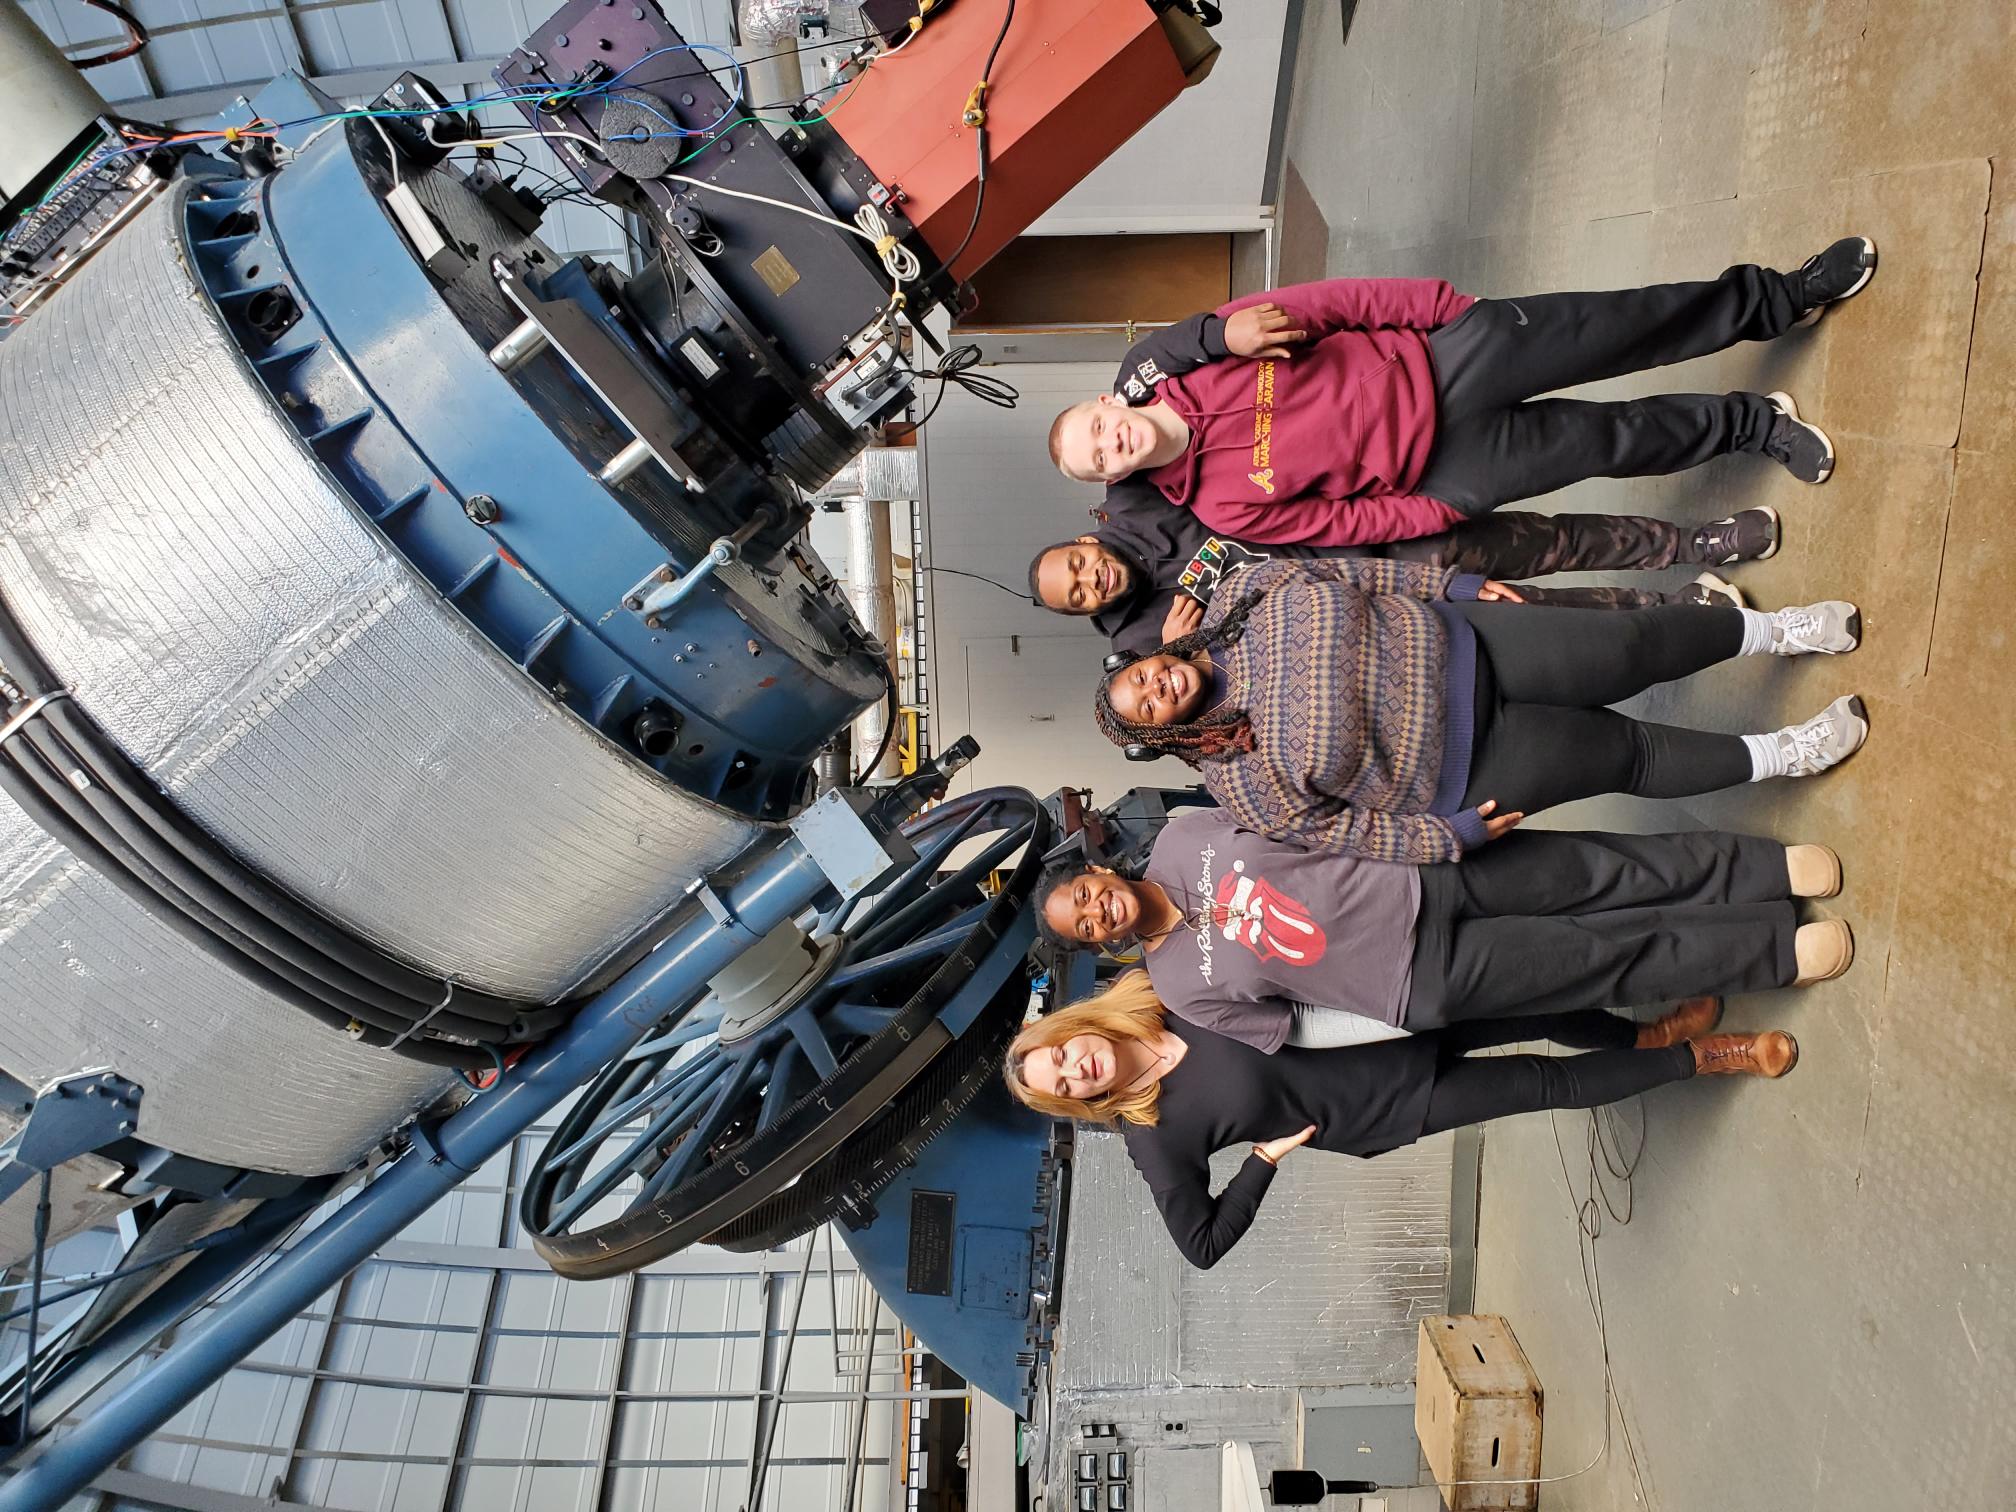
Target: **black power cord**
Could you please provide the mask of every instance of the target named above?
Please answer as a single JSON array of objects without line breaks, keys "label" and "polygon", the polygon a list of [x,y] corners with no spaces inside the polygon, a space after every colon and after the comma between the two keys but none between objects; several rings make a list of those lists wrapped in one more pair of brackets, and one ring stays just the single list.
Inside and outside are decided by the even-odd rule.
[{"label": "black power cord", "polygon": [[896,422],[908,427],[894,439],[903,440],[915,436],[936,412],[943,401],[950,385],[956,384],[977,400],[994,407],[1013,410],[1019,403],[1019,390],[1005,380],[989,374],[980,374],[973,371],[983,360],[982,350],[977,344],[965,343],[953,348],[932,368],[918,375],[923,380],[937,379],[938,389],[924,416],[914,422]]},{"label": "black power cord", "polygon": [[975,200],[971,220],[957,248],[943,260],[939,272],[949,275],[953,266],[969,247],[975,236],[982,217],[989,165],[989,141],[984,97],[988,89],[994,65],[1015,15],[1015,0],[1008,0],[1003,20],[987,56],[979,82],[969,102],[966,118],[974,127],[977,153]]},{"label": "black power cord", "polygon": [[884,760],[894,736],[900,713],[900,692],[896,678],[885,661],[880,663],[887,689],[887,712],[883,736],[871,761],[860,770],[863,777],[874,772]]},{"label": "black power cord", "polygon": [[1031,597],[1026,590],[1017,588],[982,574],[965,570],[932,565],[926,565],[923,570],[934,573],[944,573],[963,577],[985,583],[1009,594],[1025,604],[1029,603]]}]

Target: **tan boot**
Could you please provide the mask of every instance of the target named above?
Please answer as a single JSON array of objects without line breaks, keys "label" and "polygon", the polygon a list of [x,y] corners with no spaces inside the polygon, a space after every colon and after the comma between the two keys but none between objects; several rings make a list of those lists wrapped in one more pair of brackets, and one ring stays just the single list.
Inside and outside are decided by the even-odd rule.
[{"label": "tan boot", "polygon": [[1686,999],[1659,1020],[1639,1025],[1635,1045],[1640,1049],[1664,1048],[1710,1034],[1722,1018],[1723,1004],[1721,997],[1705,996]]},{"label": "tan boot", "polygon": [[1796,1039],[1780,1030],[1753,1034],[1726,1034],[1705,1036],[1691,1041],[1697,1074],[1735,1074],[1776,1078],[1784,1076],[1796,1065],[1799,1053]]},{"label": "tan boot", "polygon": [[1793,985],[1802,987],[1838,977],[1848,969],[1854,958],[1853,936],[1849,926],[1844,920],[1828,919],[1799,926],[1795,932],[1795,957],[1798,973]]},{"label": "tan boot", "polygon": [[1838,854],[1827,846],[1811,843],[1790,845],[1785,850],[1792,896],[1804,898],[1828,898],[1838,895],[1842,885],[1842,865]]}]

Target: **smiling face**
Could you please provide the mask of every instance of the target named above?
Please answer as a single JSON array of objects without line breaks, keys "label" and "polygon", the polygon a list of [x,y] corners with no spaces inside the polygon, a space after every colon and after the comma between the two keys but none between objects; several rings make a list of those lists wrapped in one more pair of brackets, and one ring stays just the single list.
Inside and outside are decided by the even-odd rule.
[{"label": "smiling face", "polygon": [[1057,935],[1088,945],[1101,945],[1129,940],[1138,933],[1142,912],[1142,899],[1139,887],[1109,870],[1090,868],[1053,889],[1041,904],[1044,920]]},{"label": "smiling face", "polygon": [[1034,1048],[1023,1058],[1020,1070],[1022,1081],[1033,1091],[1042,1095],[1085,1101],[1111,1090],[1117,1082],[1115,1045],[1103,1035],[1087,1033],[1074,1036],[1061,1045]]},{"label": "smiling face", "polygon": [[1045,607],[1060,613],[1091,615],[1126,597],[1135,585],[1131,566],[1108,546],[1090,537],[1082,537],[1072,544],[1050,548],[1039,563],[1036,575],[1037,594]]},{"label": "smiling face", "polygon": [[1109,394],[1082,402],[1063,412],[1056,424],[1055,440],[1058,465],[1065,475],[1077,481],[1111,483],[1124,478],[1142,467],[1151,465],[1164,439],[1143,412],[1128,408]]},{"label": "smiling face", "polygon": [[1162,726],[1186,722],[1202,711],[1206,695],[1205,675],[1198,666],[1185,658],[1159,654],[1137,660],[1112,675],[1107,684],[1107,694],[1115,713],[1123,720],[1134,724]]}]

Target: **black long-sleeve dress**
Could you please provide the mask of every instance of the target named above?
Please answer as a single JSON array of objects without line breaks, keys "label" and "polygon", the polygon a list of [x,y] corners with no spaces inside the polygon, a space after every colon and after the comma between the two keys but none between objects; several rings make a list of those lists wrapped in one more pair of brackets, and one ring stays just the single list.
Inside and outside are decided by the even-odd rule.
[{"label": "black long-sleeve dress", "polygon": [[1375,1155],[1413,1142],[1423,1134],[1438,1061],[1438,1041],[1429,1034],[1332,1049],[1285,1047],[1271,1054],[1168,1015],[1164,1027],[1189,1045],[1188,1053],[1161,1081],[1156,1126],[1120,1125],[1130,1157],[1145,1179],[1177,1247],[1193,1265],[1209,1269],[1245,1234],[1276,1171],[1267,1161],[1251,1155],[1218,1196],[1210,1194],[1209,1157],[1218,1149],[1284,1138],[1316,1125],[1309,1147],[1359,1156]]}]

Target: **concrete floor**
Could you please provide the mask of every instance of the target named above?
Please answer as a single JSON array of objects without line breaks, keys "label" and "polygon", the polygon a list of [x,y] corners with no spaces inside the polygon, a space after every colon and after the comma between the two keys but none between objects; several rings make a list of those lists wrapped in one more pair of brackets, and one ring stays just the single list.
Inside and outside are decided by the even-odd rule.
[{"label": "concrete floor", "polygon": [[[2016,492],[2016,6],[1984,0],[1362,0],[1346,46],[1337,0],[1309,0],[1287,155],[1324,225],[1289,228],[1290,261],[1344,275],[1435,274],[1479,295],[1615,286],[1710,274],[1739,259],[1789,265],[1850,229],[1879,239],[1882,271],[1868,292],[1811,331],[1607,388],[1613,394],[1669,389],[1788,387],[1837,441],[1839,471],[1824,489],[1802,488],[1770,463],[1739,457],[1676,479],[1586,485],[1555,498],[1556,507],[1634,509],[1695,522],[1768,500],[1786,517],[1785,551],[1732,573],[1763,607],[1838,595],[1863,606],[1866,646],[1853,657],[1725,666],[1647,700],[1657,718],[1734,731],[1772,728],[1857,690],[1871,709],[1870,745],[1838,772],[1672,805],[1616,801],[1574,816],[1577,822],[1643,830],[1715,825],[1833,844],[1846,861],[1848,889],[1829,906],[1854,924],[1859,960],[1836,984],[1732,1002],[1730,1025],[1794,1030],[1804,1058],[1788,1082],[1697,1082],[1646,1098],[1631,1222],[1608,1221],[1598,1248],[1618,1406],[1611,1451],[1587,1474],[1546,1490],[1543,1507],[1781,1512],[2016,1506],[2016,1013],[2011,915],[2016,886],[2016,640],[2010,633],[2016,554],[2007,523]],[[1602,1361],[1578,1257],[1573,1207],[1587,1185],[1586,1118],[1563,1114],[1494,1126],[1486,1140],[1477,1305],[1509,1316],[1548,1389],[1546,1473],[1578,1470],[1604,1442]]]}]

